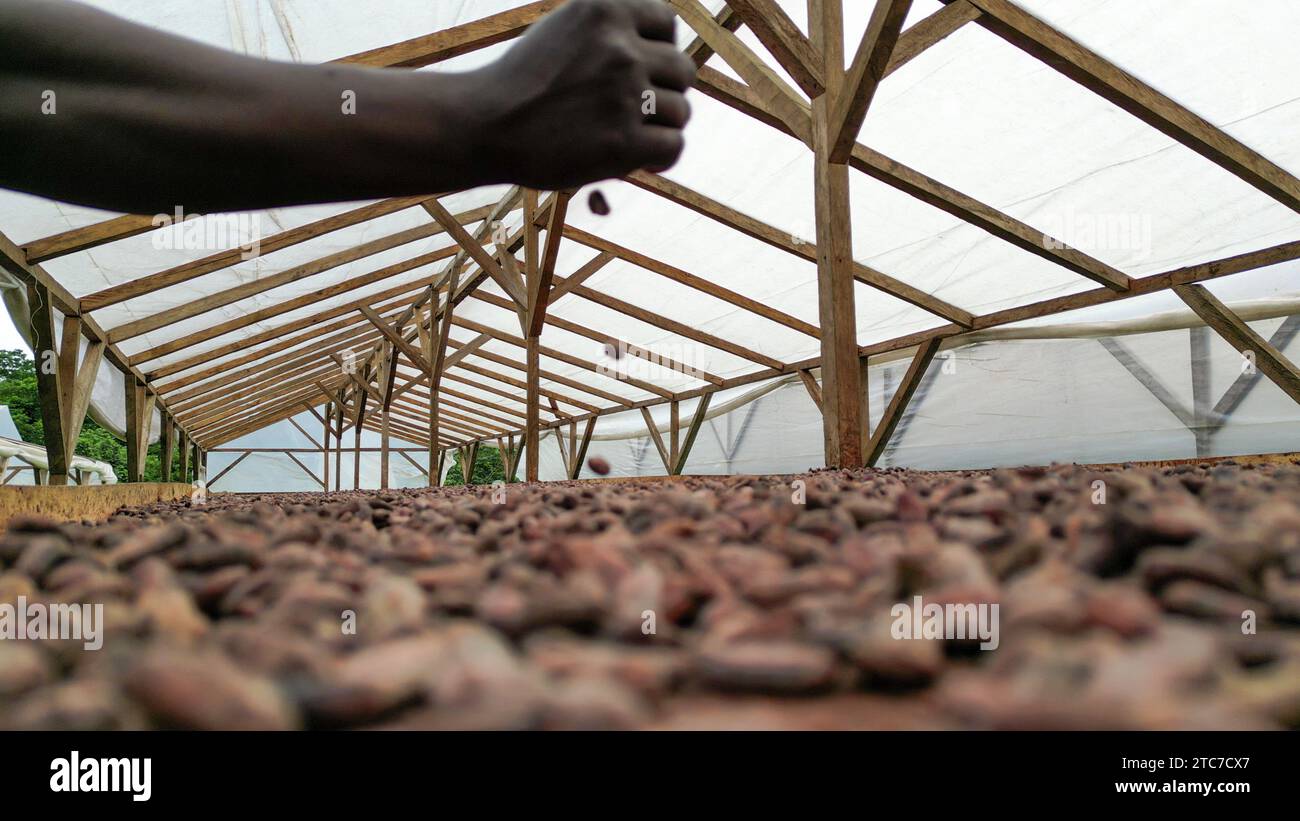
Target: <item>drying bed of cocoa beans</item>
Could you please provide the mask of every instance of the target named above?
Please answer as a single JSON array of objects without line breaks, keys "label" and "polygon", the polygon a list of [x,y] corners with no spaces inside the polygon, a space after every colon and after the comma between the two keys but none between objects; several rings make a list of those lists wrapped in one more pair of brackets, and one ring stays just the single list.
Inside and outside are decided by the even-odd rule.
[{"label": "drying bed of cocoa beans", "polygon": [[[12,520],[0,541],[0,601],[104,603],[103,647],[90,652],[78,641],[0,641],[0,727],[13,729],[256,728],[584,729],[589,728],[1292,728],[1300,726],[1300,467],[1230,462],[1154,469],[1058,467],[974,472],[820,471],[798,476],[629,480],[327,494],[211,495],[203,506],[186,501],[122,510],[103,523]],[[998,604],[999,647],[981,651],[977,640],[893,638],[891,608],[920,595],[925,602]]]}]

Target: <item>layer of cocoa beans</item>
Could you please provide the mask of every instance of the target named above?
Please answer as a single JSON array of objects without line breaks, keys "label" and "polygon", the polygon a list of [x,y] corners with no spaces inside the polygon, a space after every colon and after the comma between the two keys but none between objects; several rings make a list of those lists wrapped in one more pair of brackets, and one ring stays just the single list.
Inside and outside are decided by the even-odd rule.
[{"label": "layer of cocoa beans", "polygon": [[[0,640],[0,729],[285,729],[316,728],[561,729],[687,728],[1272,729],[1300,727],[1300,466],[1226,463],[1099,469],[1074,466],[938,473],[899,470],[819,471],[797,476],[630,479],[493,487],[289,494],[227,495],[121,510],[103,522],[61,523],[30,517],[11,520],[0,541],[0,602],[103,603],[102,649],[72,639]],[[998,647],[983,650],[977,637],[898,638],[893,609],[918,597],[928,604],[997,605]]]}]

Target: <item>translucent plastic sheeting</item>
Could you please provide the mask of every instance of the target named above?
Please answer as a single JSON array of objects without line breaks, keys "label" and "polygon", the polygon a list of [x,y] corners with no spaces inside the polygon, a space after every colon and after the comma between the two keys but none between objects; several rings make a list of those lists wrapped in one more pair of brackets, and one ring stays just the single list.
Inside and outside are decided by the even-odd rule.
[{"label": "translucent plastic sheeting", "polygon": [[[1136,277],[1300,239],[1300,215],[981,27],[969,23],[882,81],[858,141]],[[1021,5],[1293,172],[1300,169],[1300,55],[1288,39],[1300,12],[1290,0],[1109,0],[1019,0]],[[585,281],[584,286],[681,324],[666,330],[573,292],[551,305],[551,316],[583,326],[588,334],[547,326],[542,337],[544,370],[635,403],[657,395],[643,386],[610,378],[572,360],[609,365],[605,337],[644,347],[724,380],[819,356],[820,339],[620,259]],[[1097,284],[854,170],[851,174],[854,259],[976,315],[1095,289]],[[98,7],[214,45],[276,60],[320,62],[405,40],[524,5],[524,0],[380,0],[363,4],[334,0],[96,0]],[[569,208],[568,224],[815,325],[818,321],[816,264],[624,182],[600,184],[614,211],[607,217],[588,213],[583,192]],[[281,309],[380,269],[452,244],[441,234],[365,257],[120,341],[145,374],[193,361],[212,367],[276,344],[246,341],[303,318],[351,304],[408,284],[410,298],[448,264],[442,260],[290,310]],[[799,243],[815,240],[812,156],[800,142],[697,92],[685,155],[666,177],[765,223]],[[998,421],[1022,419],[1024,392],[1040,390],[1059,430],[1121,443],[1127,434],[1106,428],[1094,407],[1046,399],[1056,377],[1032,379],[1015,363],[982,374],[969,397],[943,399],[944,413],[972,412],[966,420],[940,426],[974,438],[965,445],[941,439],[925,451],[923,416],[910,428],[896,456],[923,464],[977,464],[1108,451],[1106,443],[1072,445],[1017,420],[1006,436]],[[295,269],[316,259],[432,222],[417,206],[93,312],[110,330]],[[784,404],[805,402],[797,383],[715,418],[753,417],[728,429],[742,440],[734,447],[706,425],[687,469],[786,470],[821,464],[820,420],[782,416]],[[160,248],[155,232],[48,261],[45,266],[74,296],[83,297],[249,241],[239,234],[218,248]],[[20,244],[114,215],[0,191],[0,229]],[[940,317],[858,282],[855,286],[858,341],[865,346],[946,324]],[[1115,322],[1119,334],[1162,312],[1187,310],[1175,295],[1165,292],[1016,324],[1050,335],[1052,326]],[[523,362],[514,311],[470,297],[456,314],[498,336],[465,362],[523,378],[487,355]],[[1298,268],[1290,263],[1210,284],[1233,305],[1295,296]],[[969,352],[1014,349],[1031,358],[1059,356],[1065,372],[1110,354],[1095,341],[1040,339],[983,343]],[[366,205],[351,202],[254,213],[244,227],[262,238]],[[1150,424],[1151,436],[1134,435],[1134,448],[1150,450],[1164,437],[1160,416],[1122,410],[1147,401],[1116,379],[1089,385],[1133,425]],[[121,375],[103,367],[92,398],[94,417],[119,432],[124,422]],[[691,391],[708,380],[651,366],[633,374],[664,391]],[[511,46],[504,42],[421,70],[464,72],[488,63]],[[442,198],[453,214],[495,204],[507,189],[497,186]],[[846,53],[856,50],[873,3],[844,2]],[[570,238],[560,247],[557,275],[569,277],[598,253]],[[259,320],[160,356],[145,353],[258,313]],[[598,436],[627,435],[642,422],[638,412],[601,419]],[[605,409],[615,403],[544,377],[541,386]],[[271,457],[253,455],[225,477],[271,475]],[[523,404],[450,379],[446,384],[469,396],[520,409]],[[606,454],[617,470],[663,472],[653,448],[645,464]],[[741,28],[738,38],[790,82],[751,31]],[[1233,443],[1232,425],[1261,430],[1244,407],[1215,441]],[[1149,350],[1156,369],[1177,369],[1176,350]],[[796,25],[806,26],[805,0],[779,0]],[[936,0],[917,0],[907,26],[942,8]],[[702,344],[700,332],[755,353],[755,357]],[[543,474],[558,466],[558,449],[543,445]],[[16,318],[25,311],[19,292],[4,296]],[[289,461],[284,482],[312,481]],[[468,343],[479,331],[456,326],[452,339]],[[753,457],[751,431],[769,434]],[[486,299],[503,297],[491,281],[481,286]],[[735,76],[716,54],[707,65]],[[262,433],[273,440],[287,430],[279,424]],[[521,224],[517,210],[504,221],[511,231]],[[679,25],[679,46],[695,36]]]},{"label": "translucent plastic sheeting", "polygon": [[[314,442],[286,420],[235,440],[208,454],[207,475],[213,492],[317,492],[322,487],[284,453],[251,453],[217,481],[211,481],[238,459],[245,448],[316,448],[321,441],[323,427],[313,414],[304,411],[293,420],[313,434]],[[424,474],[394,450],[409,448],[408,455],[422,467],[427,465],[427,451],[420,446],[390,436],[389,487],[424,487],[428,484]],[[377,452],[362,452],[360,458],[362,487],[376,488],[380,486],[381,454]],[[352,431],[346,431],[341,462],[342,489],[353,488],[355,458]],[[318,477],[322,477],[323,454],[297,452],[293,454]],[[362,430],[361,448],[380,448],[383,440],[377,432]],[[331,439],[330,469],[330,491],[335,487],[335,466],[333,449],[337,447],[337,440]]]},{"label": "translucent plastic sheeting", "polygon": [[[956,349],[933,362],[878,466],[926,469],[965,469],[1059,462],[1100,463],[1300,451],[1300,415],[1295,404],[1264,376],[1243,376],[1244,359],[1203,326],[1145,334],[981,343]],[[821,417],[800,381],[788,378],[755,390],[755,399],[705,421],[686,464],[687,474],[756,474],[801,472],[823,464]],[[615,476],[663,475],[662,462],[641,421],[622,414],[601,419],[587,455],[607,459]],[[1202,424],[1189,427],[1109,351],[1117,342],[1187,415],[1196,415],[1193,368],[1207,375]],[[868,396],[873,429],[909,363],[898,361],[870,368]],[[539,471],[543,479],[563,479],[565,471],[555,444],[543,438]],[[1241,404],[1225,417],[1211,412],[1233,385],[1243,377],[1253,383]],[[1265,339],[1274,335],[1285,318],[1250,323]],[[1205,352],[1193,358],[1192,334],[1204,334]],[[1293,338],[1284,350],[1293,358],[1300,354],[1300,343]],[[585,464],[581,478],[596,476]],[[1204,437],[1198,451],[1197,429]]]}]

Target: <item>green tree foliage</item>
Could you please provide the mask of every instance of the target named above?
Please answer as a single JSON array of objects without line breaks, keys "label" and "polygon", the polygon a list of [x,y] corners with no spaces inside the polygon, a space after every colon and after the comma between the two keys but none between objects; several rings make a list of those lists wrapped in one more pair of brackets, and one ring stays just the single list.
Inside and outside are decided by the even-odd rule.
[{"label": "green tree foliage", "polygon": [[[6,405],[23,441],[44,446],[44,435],[34,361],[24,350],[0,350],[0,404]],[[77,455],[111,464],[120,482],[126,480],[126,446],[88,416],[85,420],[75,451]],[[145,481],[156,482],[161,480],[160,457],[160,445],[155,443],[150,446],[145,468]]]},{"label": "green tree foliage", "polygon": [[[490,485],[496,481],[504,480],[504,472],[501,462],[499,449],[481,444],[475,464],[473,477],[475,485]],[[453,450],[453,465],[449,470],[444,484],[448,486],[464,485],[463,470],[459,450]],[[519,481],[517,475],[509,481]]]}]

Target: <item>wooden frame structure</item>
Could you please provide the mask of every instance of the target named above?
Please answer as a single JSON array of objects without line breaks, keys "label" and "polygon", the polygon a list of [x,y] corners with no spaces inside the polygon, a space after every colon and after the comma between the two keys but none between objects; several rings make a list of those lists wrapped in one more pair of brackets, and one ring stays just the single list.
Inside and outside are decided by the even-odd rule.
[{"label": "wooden frame structure", "polygon": [[[196,467],[212,449],[309,409],[323,425],[324,475],[306,471],[324,488],[339,487],[343,434],[351,427],[358,456],[361,430],[379,431],[386,446],[391,436],[424,447],[435,484],[448,448],[458,448],[471,473],[479,442],[498,441],[509,471],[524,457],[529,482],[536,480],[541,434],[553,429],[569,476],[575,477],[597,418],[607,414],[641,410],[668,473],[681,473],[713,393],[798,373],[823,415],[826,465],[849,468],[876,463],[939,346],[973,331],[1172,289],[1229,344],[1256,357],[1260,372],[1300,402],[1300,371],[1200,285],[1204,281],[1300,258],[1300,241],[1135,278],[856,141],[879,84],[898,68],[965,25],[979,25],[1291,209],[1300,211],[1299,179],[1057,29],[1005,0],[946,0],[943,9],[904,29],[911,0],[878,0],[857,50],[845,54],[843,0],[808,0],[809,31],[803,32],[773,0],[731,0],[714,15],[698,0],[667,0],[696,37],[686,51],[700,67],[700,92],[804,144],[814,159],[817,240],[812,244],[658,174],[634,172],[626,182],[741,234],[816,265],[819,322],[811,324],[708,280],[565,223],[571,193],[512,189],[496,204],[453,215],[436,195],[384,200],[264,238],[261,253],[273,252],[407,209],[422,208],[428,223],[117,326],[103,328],[96,312],[235,265],[240,250],[224,251],[83,296],[69,293],[41,264],[154,230],[149,216],[128,215],[16,245],[0,234],[0,264],[30,289],[37,348],[53,350],[55,311],[65,318],[58,368],[40,380],[51,465],[66,464],[100,356],[125,372],[132,478],[140,475],[151,408],[163,413],[168,474],[176,433],[183,476],[193,448]],[[853,174],[866,175],[1091,282],[1096,288],[979,315],[853,260],[849,184]],[[547,327],[640,350],[599,329],[549,315],[546,308],[562,296],[572,296],[749,362],[750,371],[727,378],[691,371],[699,385],[674,391],[646,378],[623,381],[651,398],[636,398],[546,370],[545,359],[596,371],[598,365],[545,345]],[[763,321],[820,339],[820,356],[797,362],[782,361],[589,287],[584,281],[616,259],[697,291]],[[489,17],[341,60],[371,66],[418,68],[513,38],[562,2],[538,0]],[[863,347],[857,343],[855,289],[876,289],[937,316],[936,327]],[[292,299],[274,300],[272,290],[413,241],[441,235],[444,247]],[[867,357],[916,348],[914,360],[876,430],[869,430],[864,377]],[[484,325],[456,313],[466,298],[486,303],[518,316],[519,334]],[[424,267],[428,276],[319,311],[312,305]],[[185,334],[128,356],[119,347],[124,340],[185,322]],[[561,242],[585,246],[595,255],[568,278],[555,272]],[[230,304],[249,308],[238,318],[201,326],[195,319]],[[665,403],[673,409],[667,446],[648,409]],[[508,237],[492,236],[491,226],[522,210],[522,228]],[[694,399],[698,409],[681,439],[677,407]],[[770,54],[760,56],[735,33],[744,25]],[[741,80],[704,65],[716,54]],[[229,336],[256,323],[269,327],[248,337]],[[91,343],[79,366],[72,339]],[[468,342],[450,336],[453,327],[475,334]],[[505,297],[478,288],[491,279]]]}]

